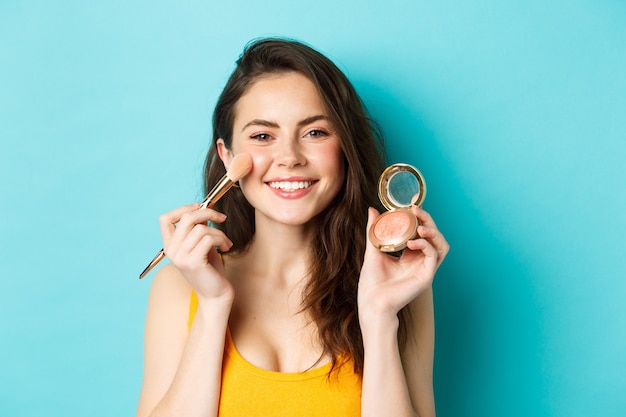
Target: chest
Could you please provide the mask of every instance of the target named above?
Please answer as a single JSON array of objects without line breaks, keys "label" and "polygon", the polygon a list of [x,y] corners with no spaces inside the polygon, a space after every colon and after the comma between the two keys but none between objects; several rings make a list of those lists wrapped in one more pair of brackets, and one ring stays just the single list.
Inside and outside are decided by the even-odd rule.
[{"label": "chest", "polygon": [[245,360],[263,369],[278,372],[300,372],[320,366],[331,359],[322,355],[323,350],[318,341],[317,326],[301,308],[301,295],[292,291],[277,290],[273,291],[254,291],[247,288],[238,290],[229,321],[229,327],[233,342],[237,350]]}]

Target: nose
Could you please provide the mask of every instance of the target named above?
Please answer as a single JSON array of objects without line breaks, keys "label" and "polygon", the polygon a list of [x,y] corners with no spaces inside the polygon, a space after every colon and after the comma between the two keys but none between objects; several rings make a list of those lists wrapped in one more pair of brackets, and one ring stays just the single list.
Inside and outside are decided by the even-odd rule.
[{"label": "nose", "polygon": [[306,159],[302,150],[301,145],[297,139],[287,139],[278,142],[275,157],[275,161],[277,165],[291,168],[306,164]]}]

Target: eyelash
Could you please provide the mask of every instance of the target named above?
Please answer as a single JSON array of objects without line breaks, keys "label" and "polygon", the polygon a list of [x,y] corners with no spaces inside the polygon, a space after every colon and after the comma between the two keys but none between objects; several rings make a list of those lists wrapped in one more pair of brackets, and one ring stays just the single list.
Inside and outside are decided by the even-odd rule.
[{"label": "eyelash", "polygon": [[251,136],[251,138],[263,142],[268,141],[271,139],[271,135],[270,135],[266,133],[258,133],[256,134]]},{"label": "eyelash", "polygon": [[[328,132],[322,129],[314,129],[308,132],[307,132],[305,136],[310,136],[308,137],[316,138],[323,137],[328,135]],[[259,141],[264,142],[268,141],[272,139],[271,135],[267,133],[258,133],[253,135],[252,134],[251,138]]]},{"label": "eyelash", "polygon": [[327,134],[329,133],[324,130],[320,129],[314,129],[308,132],[307,131],[307,136],[316,137],[321,137],[329,135]]}]

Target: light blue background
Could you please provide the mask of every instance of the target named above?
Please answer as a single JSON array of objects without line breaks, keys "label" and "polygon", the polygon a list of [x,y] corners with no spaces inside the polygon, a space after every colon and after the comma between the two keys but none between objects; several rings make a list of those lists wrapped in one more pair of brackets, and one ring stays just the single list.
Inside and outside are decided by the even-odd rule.
[{"label": "light blue background", "polygon": [[200,173],[209,138],[211,109],[245,42],[262,35],[285,35],[305,40],[330,56],[345,70],[387,133],[391,162],[410,162],[423,170],[430,189],[425,203],[454,247],[435,282],[437,337],[435,381],[439,417],[622,416],[626,414],[626,237],[626,173],[626,3],[616,0],[336,1],[295,2],[291,1],[34,1],[0,0],[0,416],[117,416],[134,414],[142,370],[142,328],[150,281],[137,281],[137,275],[160,246],[157,218],[163,211],[202,198]]}]

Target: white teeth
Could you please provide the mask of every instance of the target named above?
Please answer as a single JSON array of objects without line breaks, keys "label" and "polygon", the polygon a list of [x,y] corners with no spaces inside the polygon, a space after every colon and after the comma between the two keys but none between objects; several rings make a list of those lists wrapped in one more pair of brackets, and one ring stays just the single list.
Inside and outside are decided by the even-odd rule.
[{"label": "white teeth", "polygon": [[269,183],[271,188],[280,189],[286,191],[294,191],[300,189],[306,188],[312,185],[313,181],[273,181]]}]

